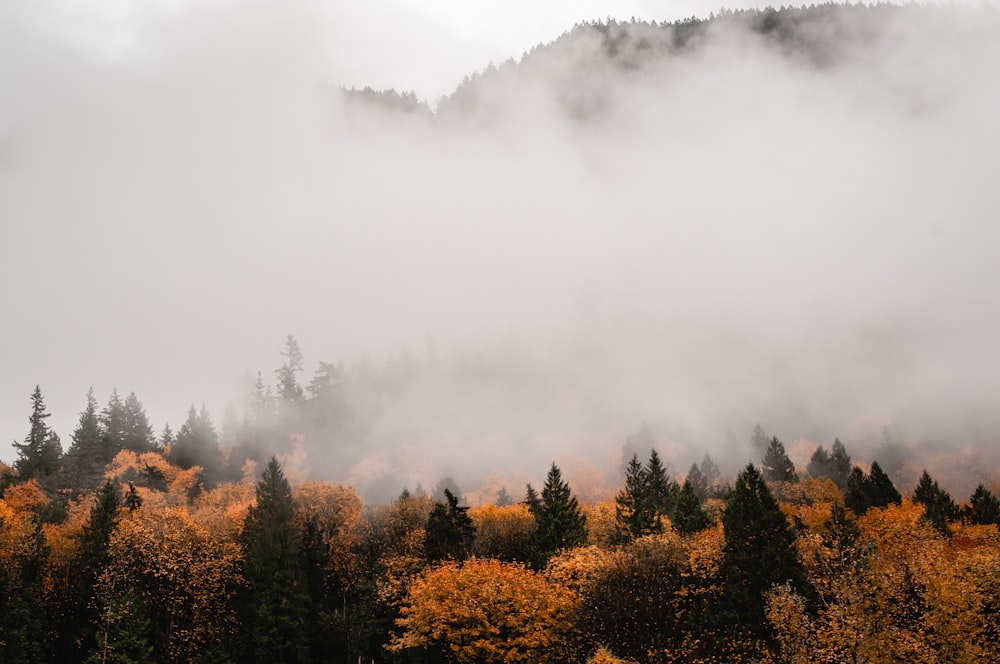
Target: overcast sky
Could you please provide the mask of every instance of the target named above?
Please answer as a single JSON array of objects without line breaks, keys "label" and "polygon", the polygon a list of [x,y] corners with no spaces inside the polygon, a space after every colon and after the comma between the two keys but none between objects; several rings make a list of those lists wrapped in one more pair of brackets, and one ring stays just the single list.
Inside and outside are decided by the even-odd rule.
[{"label": "overcast sky", "polygon": [[479,405],[442,388],[440,410],[418,400],[385,427],[387,437],[466,448],[483,425],[502,441],[506,426],[548,459],[589,436],[616,445],[644,419],[671,437],[707,445],[762,421],[787,436],[865,437],[901,420],[949,441],[960,430],[987,436],[997,421],[1000,321],[995,302],[998,192],[994,157],[1000,150],[996,26],[979,20],[901,22],[843,67],[818,73],[750,43],[718,34],[698,57],[665,64],[628,78],[613,77],[571,94],[608,94],[607,117],[590,127],[577,125],[553,104],[559,84],[594,44],[552,60],[494,99],[502,121],[480,128],[436,131],[380,114],[358,119],[337,105],[336,85],[413,90],[430,101],[451,91],[464,76],[555,38],[579,21],[610,16],[671,20],[718,9],[702,2],[310,2],[9,0],[0,5],[0,286],[4,330],[0,353],[0,437],[24,439],[31,391],[40,383],[65,448],[90,386],[103,405],[113,387],[139,394],[156,428],[181,425],[188,405],[206,403],[217,419],[251,372],[271,378],[286,334],[299,338],[308,366],[369,355],[376,361],[405,345],[418,353],[431,338],[442,351],[511,359],[510,385],[542,385],[560,409],[492,393]]}]

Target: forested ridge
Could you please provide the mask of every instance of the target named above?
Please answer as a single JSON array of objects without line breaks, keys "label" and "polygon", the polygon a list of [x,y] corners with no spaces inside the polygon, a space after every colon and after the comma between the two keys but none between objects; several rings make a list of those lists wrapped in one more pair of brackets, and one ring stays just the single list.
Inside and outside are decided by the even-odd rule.
[{"label": "forested ridge", "polygon": [[[727,441],[685,439],[635,421],[636,432],[605,443],[621,453],[601,467],[585,466],[544,446],[580,432],[556,431],[537,413],[562,409],[577,414],[600,401],[581,397],[538,353],[442,354],[429,342],[422,354],[403,350],[377,361],[307,363],[295,337],[286,337],[279,366],[257,372],[224,414],[200,404],[196,385],[185,386],[194,401],[181,422],[153,423],[139,395],[128,390],[83,394],[73,430],[56,432],[43,385],[25,387],[25,421],[10,464],[0,462],[0,663],[359,662],[410,664],[536,663],[917,662],[940,664],[1000,661],[1000,495],[993,419],[970,416],[953,435],[895,427],[891,412],[878,422],[880,441],[863,427],[826,438],[779,421],[736,430]],[[972,12],[985,23],[998,21],[994,8],[829,5],[735,12],[669,23],[607,20],[579,24],[553,42],[472,75],[433,106],[409,91],[344,90],[349,120],[379,115],[375,128],[487,126],[520,114],[541,120],[510,125],[541,136],[566,118],[581,135],[617,113],[619,84],[659,71],[644,84],[669,85],[675,72],[656,68],[701,54],[734,35],[797,72],[830,73],[846,62],[862,69],[902,15],[919,17],[916,41],[938,37],[938,12]],[[866,353],[843,356],[860,364],[882,353],[903,363],[920,356],[918,351],[893,355],[896,336],[870,334]],[[904,86],[888,92],[914,117],[942,101]],[[977,383],[942,402],[941,409],[990,390]],[[453,428],[400,429],[461,416]],[[764,372],[749,372],[748,388],[766,391]],[[665,207],[655,186],[640,194]],[[932,364],[926,373],[892,375],[935,379]],[[591,361],[584,342],[574,361]],[[777,366],[794,361],[776,348]],[[652,361],[641,371],[673,370]],[[620,170],[658,167],[628,162]],[[818,413],[837,404],[808,403]],[[816,192],[836,189],[836,184],[819,182]],[[683,400],[669,416],[682,420]]]},{"label": "forested ridge", "polygon": [[336,367],[323,362],[308,389],[298,383],[302,354],[289,336],[273,390],[258,376],[259,403],[248,410],[228,443],[222,445],[208,411],[192,407],[182,427],[154,435],[138,396],[113,393],[102,410],[91,391],[66,450],[46,422],[49,416],[40,387],[31,394],[29,428],[12,466],[3,466],[0,511],[0,651],[4,662],[355,662],[688,662],[847,661],[982,662],[999,658],[1000,506],[991,486],[979,485],[967,500],[955,500],[925,469],[914,486],[897,486],[878,462],[857,463],[840,440],[815,448],[806,467],[796,469],[781,440],[757,426],[748,438],[753,461],[728,478],[708,452],[683,474],[657,452],[655,437],[646,426],[624,442],[619,485],[609,496],[583,500],[554,461],[541,484],[472,491],[478,501],[470,507],[456,478],[442,477],[433,490],[401,487],[397,499],[365,502],[352,486],[304,477],[289,483],[280,460],[293,461],[316,417],[348,418],[339,400],[320,403],[338,384]]}]

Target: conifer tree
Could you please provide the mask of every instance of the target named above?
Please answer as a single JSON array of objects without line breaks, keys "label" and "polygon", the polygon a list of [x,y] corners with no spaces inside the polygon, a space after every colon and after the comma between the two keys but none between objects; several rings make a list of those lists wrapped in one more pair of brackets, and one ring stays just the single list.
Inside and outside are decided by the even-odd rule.
[{"label": "conifer tree", "polygon": [[549,471],[540,498],[528,485],[528,495],[526,501],[535,519],[536,527],[533,539],[533,562],[537,568],[543,567],[550,557],[560,550],[577,546],[583,543],[587,536],[585,515],[581,512],[577,499],[573,496],[569,487],[562,479],[560,469],[553,463]]},{"label": "conifer tree", "polygon": [[980,483],[971,496],[969,505],[965,507],[964,514],[965,518],[971,523],[977,525],[1000,524],[1000,501],[988,490]]},{"label": "conifer tree", "polygon": [[70,484],[76,488],[91,488],[96,486],[103,473],[106,462],[104,458],[102,434],[97,407],[97,402],[92,387],[87,393],[87,405],[80,415],[77,427],[71,435],[72,443],[66,455],[65,463]]},{"label": "conifer tree", "polygon": [[59,437],[48,426],[45,420],[50,416],[46,409],[40,389],[37,385],[31,397],[33,411],[29,417],[30,429],[23,443],[14,443],[18,456],[14,466],[18,470],[20,482],[35,478],[43,482],[59,472],[62,453]]},{"label": "conifer tree", "polygon": [[124,448],[126,435],[126,414],[125,405],[118,392],[114,389],[105,408],[101,414],[101,420],[104,464],[109,462]]},{"label": "conifer tree", "polygon": [[767,637],[767,625],[764,594],[773,584],[791,582],[801,593],[807,590],[804,572],[797,558],[794,533],[781,509],[757,469],[750,463],[739,475],[722,516],[725,542],[720,572],[724,580],[724,618],[731,624],[759,637]]},{"label": "conifer tree", "polygon": [[686,479],[674,503],[671,521],[674,529],[681,534],[690,534],[700,531],[712,524],[711,519],[704,510],[690,481]]},{"label": "conifer tree", "polygon": [[298,344],[292,335],[288,335],[284,348],[280,354],[286,359],[282,366],[276,370],[278,381],[278,396],[286,406],[296,406],[303,401],[304,393],[298,381],[297,374],[303,370],[303,357]]},{"label": "conifer tree", "polygon": [[770,442],[770,440],[761,424],[756,424],[751,434],[750,441],[751,452],[754,458],[762,458],[766,452]]},{"label": "conifer tree", "polygon": [[707,479],[701,470],[697,463],[694,463],[689,470],[685,481],[690,483],[695,494],[702,503],[707,498],[708,492],[708,486]]},{"label": "conifer tree", "polygon": [[659,457],[657,450],[652,449],[646,465],[646,473],[654,506],[661,515],[668,515],[679,488],[676,482],[670,477],[670,473]]},{"label": "conifer tree", "polygon": [[939,533],[947,535],[949,532],[948,521],[953,520],[958,517],[958,508],[948,492],[940,488],[937,482],[932,479],[925,469],[923,471],[913,495],[913,501],[924,506],[924,517]]},{"label": "conifer tree", "polygon": [[124,433],[122,443],[123,449],[131,450],[141,454],[155,449],[155,441],[153,431],[143,406],[133,391],[129,393],[123,404],[124,420]]},{"label": "conifer tree", "polygon": [[249,642],[247,661],[272,662],[305,662],[309,660],[307,626],[309,611],[309,598],[301,553],[301,534],[295,526],[295,510],[290,487],[276,459],[272,456],[256,488],[256,503],[247,513],[241,538],[244,554],[244,574],[247,584],[242,603],[244,622]]},{"label": "conifer tree", "polygon": [[830,456],[823,446],[819,445],[812,455],[806,469],[807,474],[815,479],[830,477],[831,465],[831,460]]},{"label": "conifer tree", "polygon": [[715,483],[719,481],[721,477],[719,468],[710,454],[706,452],[703,457],[700,465],[700,469],[705,478],[707,486],[711,489]]},{"label": "conifer tree", "polygon": [[888,476],[882,469],[877,461],[873,461],[868,477],[868,484],[871,506],[880,508],[888,506],[890,504],[901,505],[901,496],[894,486],[891,480]]},{"label": "conifer tree", "polygon": [[844,493],[845,506],[852,510],[858,516],[864,514],[871,505],[870,491],[868,485],[868,479],[864,472],[858,467],[854,467],[848,477],[845,488]]},{"label": "conifer tree", "polygon": [[187,419],[178,432],[175,441],[170,449],[169,461],[183,468],[189,468],[196,465],[203,467],[206,484],[212,484],[222,478],[224,471],[221,451],[218,441],[218,435],[212,422],[211,417],[204,405],[198,412],[192,404],[189,410]]},{"label": "conifer tree", "polygon": [[625,488],[616,495],[616,522],[615,539],[617,543],[626,543],[648,534],[660,533],[664,530],[660,511],[657,506],[657,498],[654,494],[649,474],[634,454],[626,469]]},{"label": "conifer tree", "polygon": [[851,458],[843,444],[838,438],[835,438],[829,460],[829,477],[842,492],[845,489],[848,478],[852,470]]},{"label": "conifer tree", "polygon": [[476,531],[474,523],[468,513],[468,506],[459,506],[459,500],[449,489],[444,488],[445,503],[436,502],[425,527],[425,552],[429,563],[449,558],[460,561],[465,559],[469,556]]},{"label": "conifer tree", "polygon": [[788,456],[782,443],[777,437],[773,437],[763,458],[762,471],[764,479],[769,482],[797,482],[798,480],[793,463]]},{"label": "conifer tree", "polygon": [[0,571],[0,662],[7,664],[35,664],[44,660],[44,648],[46,633],[46,612],[42,601],[43,591],[43,566],[47,551],[41,525],[35,518],[30,521],[30,530],[13,550],[5,553],[8,559]]}]

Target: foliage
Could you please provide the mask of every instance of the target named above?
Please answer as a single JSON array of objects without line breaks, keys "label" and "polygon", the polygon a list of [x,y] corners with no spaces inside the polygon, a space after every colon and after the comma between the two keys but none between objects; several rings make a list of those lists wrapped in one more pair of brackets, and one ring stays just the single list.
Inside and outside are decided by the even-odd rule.
[{"label": "foliage", "polygon": [[[663,524],[659,505],[665,505],[668,501],[664,484],[654,493],[650,471],[642,466],[634,454],[625,470],[625,487],[616,497],[616,521],[615,542],[626,543],[645,535],[663,532]],[[655,457],[658,469],[663,467],[658,465],[658,457]]]},{"label": "foliage", "polygon": [[689,480],[685,480],[684,484],[676,499],[671,517],[671,522],[674,529],[681,534],[690,534],[706,528],[712,523],[711,519],[702,507],[701,502],[696,494],[692,485]]},{"label": "foliage", "polygon": [[573,593],[546,580],[544,576],[517,564],[472,558],[463,564],[447,561],[431,569],[411,584],[397,624],[399,629],[388,646],[393,653],[416,649],[436,654],[450,664],[546,663],[560,661],[561,651],[566,647],[565,635],[576,601]]},{"label": "foliage", "polygon": [[762,475],[767,482],[794,482],[798,481],[794,466],[787,454],[783,444],[777,437],[773,437],[770,442],[763,458],[762,467]]},{"label": "foliage", "polygon": [[428,518],[425,528],[425,551],[428,561],[433,563],[447,558],[463,560],[469,556],[475,535],[475,526],[468,512],[468,506],[459,506],[459,499],[446,487],[443,491],[446,504],[436,503]]},{"label": "foliage", "polygon": [[32,411],[29,417],[30,429],[23,443],[13,443],[18,455],[14,465],[20,481],[36,478],[43,483],[60,471],[62,451],[58,435],[50,429],[45,421],[50,415],[46,409],[40,388],[37,385],[31,396]]}]

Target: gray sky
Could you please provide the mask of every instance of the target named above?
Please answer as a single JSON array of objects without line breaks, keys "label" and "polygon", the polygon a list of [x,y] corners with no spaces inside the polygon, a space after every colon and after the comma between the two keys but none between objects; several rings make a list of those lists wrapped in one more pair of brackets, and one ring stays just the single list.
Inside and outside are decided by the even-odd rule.
[{"label": "gray sky", "polygon": [[[590,46],[539,65],[517,81],[498,80],[495,107],[482,123],[439,132],[378,113],[366,118],[339,107],[333,85],[408,88],[431,100],[452,90],[462,77],[559,35],[577,21],[604,16],[673,19],[716,9],[702,2],[283,2],[48,2],[13,0],[0,7],[0,284],[4,326],[0,357],[0,434],[19,441],[26,434],[30,391],[40,383],[64,447],[91,385],[103,405],[113,386],[142,398],[156,428],[180,425],[189,404],[206,402],[217,421],[249,371],[272,377],[286,333],[299,338],[308,366],[368,354],[376,361],[405,345],[418,354],[429,336],[445,354],[509,358],[508,388],[544,391],[545,410],[509,393],[472,404],[456,385],[440,387],[434,405],[415,397],[383,426],[386,437],[417,449],[448,439],[447,450],[467,447],[486,425],[495,447],[530,446],[544,460],[605,440],[612,451],[645,418],[670,440],[720,447],[729,429],[742,439],[757,420],[783,435],[869,439],[889,423],[956,444],[994,430],[1000,370],[996,300],[999,197],[994,159],[1000,148],[996,26],[966,21],[894,24],[877,46],[840,68],[819,73],[735,36],[716,35],[700,57],[667,64],[578,93],[610,94],[608,116],[583,129],[555,107],[553,92]],[[438,409],[437,421],[407,415]]]}]

